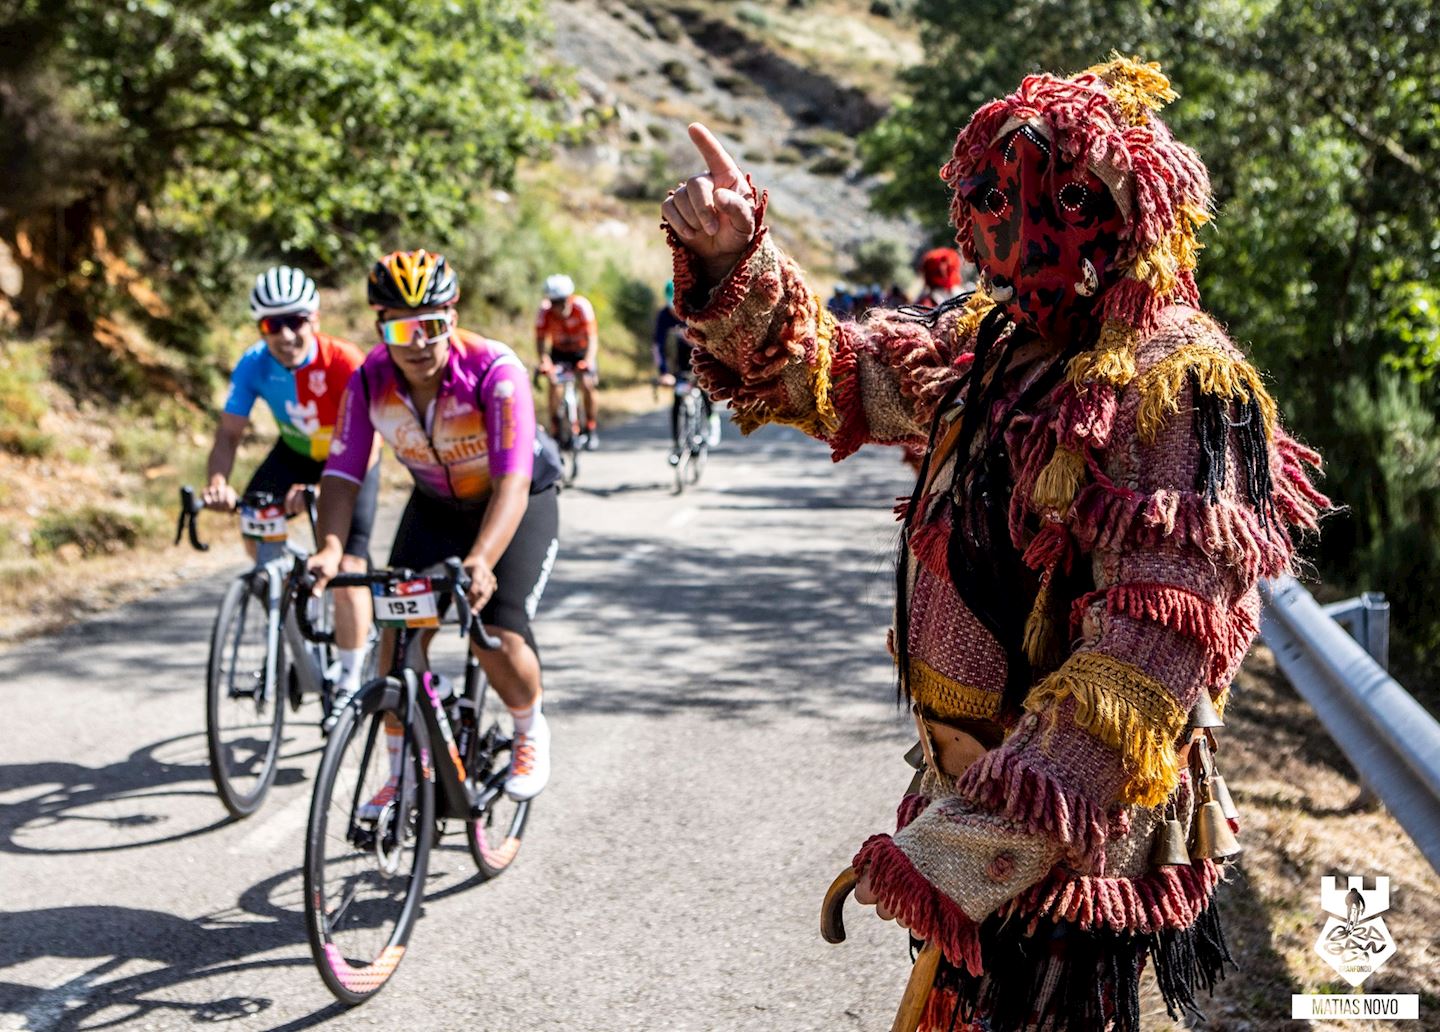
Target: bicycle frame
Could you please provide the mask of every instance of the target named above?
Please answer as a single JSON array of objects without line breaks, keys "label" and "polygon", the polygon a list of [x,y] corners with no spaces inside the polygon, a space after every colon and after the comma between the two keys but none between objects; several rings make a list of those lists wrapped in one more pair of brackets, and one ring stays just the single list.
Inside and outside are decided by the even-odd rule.
[{"label": "bicycle frame", "polygon": [[[479,788],[468,783],[467,774],[440,688],[445,679],[431,671],[425,649],[426,635],[422,629],[405,627],[396,629],[390,672],[356,701],[364,713],[386,710],[404,713],[405,749],[418,749],[410,733],[417,710],[424,722],[431,748],[418,747],[423,772],[439,787],[437,817],[467,820],[481,817],[503,789],[504,777],[496,777]],[[430,578],[433,590],[450,592],[457,606],[462,634],[489,651],[500,648],[500,640],[490,637],[478,620],[471,617],[465,595],[467,579],[457,558],[446,561],[447,575]],[[327,585],[338,588],[383,585],[415,577],[411,570],[397,570],[365,574],[338,575]],[[294,609],[301,633],[309,640],[324,642],[328,635],[315,632],[301,606]],[[474,677],[480,676],[478,659],[468,654],[464,689],[468,692]],[[361,765],[368,765],[374,736],[373,727]],[[401,774],[401,791],[406,788],[407,767]],[[359,807],[358,799],[351,810],[352,825]]]},{"label": "bicycle frame", "polygon": [[[257,577],[264,575],[267,587],[267,626],[266,635],[267,657],[264,686],[265,700],[271,702],[278,698],[281,672],[275,661],[279,654],[278,647],[282,635],[293,659],[302,692],[306,694],[321,694],[326,690],[324,645],[306,639],[292,615],[287,617],[284,602],[285,584],[296,559],[304,559],[309,553],[287,541],[257,541],[255,565],[241,575],[252,588]],[[192,487],[180,488],[181,506],[175,544],[180,542],[188,526],[189,538],[192,547],[199,551],[208,551],[209,545],[199,539],[196,517],[203,507]],[[306,509],[313,537],[317,521],[314,490],[307,488],[305,492]],[[253,504],[253,500],[241,504]]]}]

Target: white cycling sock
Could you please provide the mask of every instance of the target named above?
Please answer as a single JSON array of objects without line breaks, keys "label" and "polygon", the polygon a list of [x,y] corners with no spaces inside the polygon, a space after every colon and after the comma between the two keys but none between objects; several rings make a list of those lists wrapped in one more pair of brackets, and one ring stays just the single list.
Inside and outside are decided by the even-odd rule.
[{"label": "white cycling sock", "polygon": [[403,764],[404,742],[404,728],[398,721],[392,723],[388,718],[385,727],[387,748],[390,766],[390,777],[392,782],[398,782],[400,777]]},{"label": "white cycling sock", "polygon": [[540,703],[538,699],[535,705],[519,710],[507,708],[512,718],[514,725],[514,731],[519,734],[524,734],[529,732],[533,726],[535,719],[540,713]]},{"label": "white cycling sock", "polygon": [[354,691],[359,688],[362,674],[362,667],[365,650],[361,649],[337,649],[337,654],[340,664],[340,682],[348,691]]}]

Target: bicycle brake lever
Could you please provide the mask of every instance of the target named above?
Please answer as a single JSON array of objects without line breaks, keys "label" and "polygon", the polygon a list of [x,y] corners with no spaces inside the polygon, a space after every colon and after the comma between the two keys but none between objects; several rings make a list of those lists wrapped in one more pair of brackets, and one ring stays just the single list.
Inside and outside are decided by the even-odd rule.
[{"label": "bicycle brake lever", "polygon": [[198,514],[204,507],[203,503],[196,497],[193,488],[186,486],[180,487],[181,507],[177,526],[175,544],[179,545],[182,536],[188,524],[189,538],[192,548],[200,552],[208,551],[210,546],[199,539],[197,520]]},{"label": "bicycle brake lever", "polygon": [[458,558],[452,557],[444,562],[451,584],[451,589],[457,609],[457,616],[462,639],[469,634],[472,615],[470,611],[467,595],[470,580]]}]

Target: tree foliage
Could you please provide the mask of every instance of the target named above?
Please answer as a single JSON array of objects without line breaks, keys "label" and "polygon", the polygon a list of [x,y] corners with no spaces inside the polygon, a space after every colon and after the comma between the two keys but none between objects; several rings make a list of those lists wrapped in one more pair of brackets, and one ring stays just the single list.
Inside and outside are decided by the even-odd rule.
[{"label": "tree foliage", "polygon": [[[0,231],[29,261],[33,291],[83,293],[81,307],[94,314],[95,291],[134,282],[115,264],[138,260],[143,273],[203,295],[231,289],[236,265],[248,256],[289,257],[321,270],[346,266],[384,244],[450,241],[473,220],[486,186],[508,182],[520,157],[545,143],[551,131],[546,109],[532,97],[541,74],[531,47],[540,28],[538,0],[19,0],[0,23],[0,130],[18,143],[5,160],[11,188],[0,201]],[[67,231],[57,241],[44,228],[58,221]]]},{"label": "tree foliage", "polygon": [[1434,589],[1440,573],[1440,429],[1440,276],[1440,14],[1425,0],[917,0],[927,59],[908,74],[906,96],[861,145],[868,167],[888,177],[877,200],[884,209],[917,213],[943,240],[948,199],[936,174],[964,120],[984,101],[1013,90],[1025,73],[1077,70],[1104,60],[1112,50],[1160,61],[1182,96],[1164,115],[1180,137],[1200,151],[1212,172],[1219,215],[1198,271],[1203,298],[1272,376],[1293,428],[1327,455],[1327,489],[1348,511],[1327,524],[1318,555],[1327,580],[1390,592],[1414,654],[1440,645],[1440,610]]}]

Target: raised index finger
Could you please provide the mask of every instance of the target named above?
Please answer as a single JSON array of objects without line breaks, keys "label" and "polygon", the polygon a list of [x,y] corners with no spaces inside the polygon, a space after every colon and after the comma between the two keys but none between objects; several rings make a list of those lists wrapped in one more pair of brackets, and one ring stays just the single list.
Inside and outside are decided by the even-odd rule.
[{"label": "raised index finger", "polygon": [[690,124],[688,131],[692,142],[706,163],[711,176],[723,185],[727,182],[738,182],[742,179],[737,165],[728,153],[706,126],[698,122]]}]

